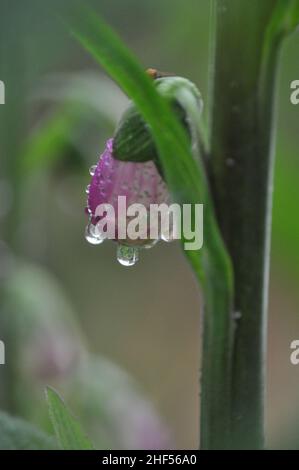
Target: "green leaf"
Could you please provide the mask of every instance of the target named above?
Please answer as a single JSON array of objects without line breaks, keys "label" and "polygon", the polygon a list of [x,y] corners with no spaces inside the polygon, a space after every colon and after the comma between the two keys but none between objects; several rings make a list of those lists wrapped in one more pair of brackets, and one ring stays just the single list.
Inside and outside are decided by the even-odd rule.
[{"label": "green leaf", "polygon": [[299,230],[299,222],[298,217],[294,216],[298,211],[299,192],[298,183],[298,161],[294,161],[287,153],[288,152],[286,143],[278,150],[276,161],[274,188],[273,215],[272,234],[273,232],[273,255],[277,257],[283,267],[288,269],[294,278],[295,275],[297,282],[299,278],[299,254],[298,250]]},{"label": "green leaf", "polygon": [[12,417],[3,412],[0,412],[0,450],[51,450],[57,448],[57,446],[54,439],[44,433],[30,424],[18,418]]},{"label": "green leaf", "polygon": [[55,390],[47,386],[46,393],[50,417],[58,442],[63,450],[92,450],[93,446],[87,436],[86,436],[79,423],[68,410],[63,401]]},{"label": "green leaf", "polygon": [[299,0],[279,0],[276,5],[274,10],[273,19],[273,23],[277,25],[277,31],[281,30],[281,34],[286,34],[291,33],[298,27],[299,23]]}]

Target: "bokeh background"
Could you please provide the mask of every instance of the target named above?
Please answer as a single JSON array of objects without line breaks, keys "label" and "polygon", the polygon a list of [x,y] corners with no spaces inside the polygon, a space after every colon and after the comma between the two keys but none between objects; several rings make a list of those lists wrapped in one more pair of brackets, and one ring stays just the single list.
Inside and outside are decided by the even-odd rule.
[{"label": "bokeh background", "polygon": [[[41,0],[0,0],[0,78],[6,85],[6,104],[0,106],[0,338],[6,345],[6,366],[0,366],[0,404],[2,409],[25,418],[45,428],[49,427],[43,393],[45,383],[55,386],[85,426],[99,448],[156,448],[193,449],[199,446],[199,387],[201,298],[191,271],[178,244],[159,243],[154,249],[142,253],[140,261],[134,268],[125,268],[117,263],[113,241],[94,248],[84,240],[86,187],[89,181],[88,168],[95,163],[127,103],[127,99],[72,37],[63,20],[74,5],[75,1]],[[286,40],[282,53],[277,94],[278,116],[269,317],[267,413],[267,442],[271,448],[299,448],[299,366],[290,365],[290,341],[299,338],[299,259],[298,182],[299,108],[290,103],[290,82],[299,78],[299,33]],[[206,104],[209,96],[210,19],[210,0],[98,0],[88,2],[116,29],[144,65],[188,77],[199,86]]]}]

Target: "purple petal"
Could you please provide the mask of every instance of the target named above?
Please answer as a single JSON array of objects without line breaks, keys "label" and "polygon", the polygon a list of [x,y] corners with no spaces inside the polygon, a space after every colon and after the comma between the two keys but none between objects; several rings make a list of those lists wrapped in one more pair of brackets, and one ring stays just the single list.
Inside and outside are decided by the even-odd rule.
[{"label": "purple petal", "polygon": [[149,210],[150,204],[169,203],[169,194],[165,183],[161,177],[153,161],[149,161],[142,163],[120,161],[114,158],[112,153],[113,139],[108,139],[104,153],[101,156],[97,165],[89,187],[88,204],[87,211],[91,216],[93,224],[97,222],[95,216],[97,207],[101,204],[110,203],[113,207],[117,215],[117,208],[118,196],[126,196],[127,207],[134,203],[141,203]]}]

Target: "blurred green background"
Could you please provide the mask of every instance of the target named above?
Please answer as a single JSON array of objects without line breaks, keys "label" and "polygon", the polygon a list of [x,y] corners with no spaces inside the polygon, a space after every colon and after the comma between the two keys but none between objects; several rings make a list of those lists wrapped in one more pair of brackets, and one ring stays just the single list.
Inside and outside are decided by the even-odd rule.
[{"label": "blurred green background", "polygon": [[[45,425],[43,390],[45,383],[56,386],[100,446],[114,448],[198,448],[199,437],[200,294],[179,245],[160,243],[152,250],[143,252],[139,263],[133,268],[124,268],[117,263],[114,244],[110,241],[99,247],[89,246],[84,239],[86,187],[89,181],[88,167],[95,164],[128,100],[71,37],[63,20],[76,2],[71,1],[45,0],[10,1],[0,0],[0,78],[6,85],[6,104],[0,106],[0,283],[1,301],[0,338],[6,345],[6,366],[0,366],[0,392],[1,408]],[[299,33],[288,39],[283,48],[277,94],[278,118],[269,317],[267,416],[267,437],[269,447],[299,448],[299,366],[290,365],[290,341],[299,338],[299,261],[298,180],[299,108],[290,103],[290,82],[299,78]],[[209,66],[210,48],[210,0],[98,0],[88,2],[116,29],[144,65],[184,76],[196,82],[207,104],[210,84]]]}]

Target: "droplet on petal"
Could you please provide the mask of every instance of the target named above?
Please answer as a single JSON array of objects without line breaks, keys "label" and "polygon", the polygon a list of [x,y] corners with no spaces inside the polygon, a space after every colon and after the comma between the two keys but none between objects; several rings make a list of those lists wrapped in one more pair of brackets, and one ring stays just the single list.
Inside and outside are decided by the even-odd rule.
[{"label": "droplet on petal", "polygon": [[146,249],[150,249],[155,246],[158,242],[158,239],[150,239],[152,240],[147,240],[149,241],[142,246],[142,247]]},{"label": "droplet on petal", "polygon": [[85,237],[87,241],[87,242],[93,245],[98,245],[102,243],[104,241],[105,237],[101,234],[100,233],[96,225],[95,225],[90,222],[86,227],[85,232]]},{"label": "droplet on petal", "polygon": [[163,225],[162,224],[161,235],[161,239],[165,242],[172,242],[175,238],[176,228],[175,223],[173,220],[169,220],[169,227],[163,227]]},{"label": "droplet on petal", "polygon": [[131,266],[135,265],[139,258],[139,249],[133,246],[128,246],[118,243],[117,248],[117,258],[118,262],[124,266]]},{"label": "droplet on petal", "polygon": [[161,239],[165,242],[169,242],[173,241],[173,239],[171,235],[171,234],[170,230],[169,232],[165,231],[162,231],[161,235]]},{"label": "droplet on petal", "polygon": [[89,173],[92,177],[94,175],[97,167],[97,165],[92,165],[89,169]]}]

